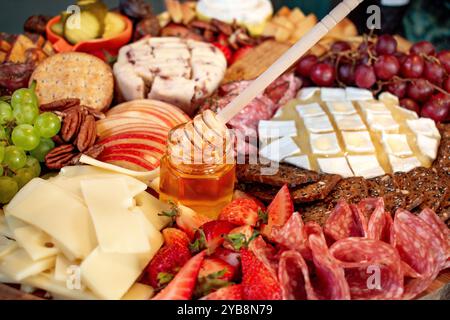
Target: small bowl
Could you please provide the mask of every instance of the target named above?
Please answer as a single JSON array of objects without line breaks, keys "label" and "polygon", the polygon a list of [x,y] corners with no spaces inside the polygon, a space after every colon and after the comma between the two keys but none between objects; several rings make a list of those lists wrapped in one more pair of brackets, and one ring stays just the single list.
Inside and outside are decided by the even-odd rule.
[{"label": "small bowl", "polygon": [[131,20],[124,16],[122,17],[126,23],[126,27],[123,32],[115,37],[106,39],[98,39],[82,42],[72,46],[65,38],[54,33],[51,29],[52,26],[60,21],[61,17],[60,16],[56,16],[49,21],[46,27],[47,38],[52,44],[55,51],[59,53],[72,51],[88,53],[96,56],[104,60],[106,60],[105,52],[112,56],[117,56],[120,48],[129,43],[132,37],[133,27]]}]

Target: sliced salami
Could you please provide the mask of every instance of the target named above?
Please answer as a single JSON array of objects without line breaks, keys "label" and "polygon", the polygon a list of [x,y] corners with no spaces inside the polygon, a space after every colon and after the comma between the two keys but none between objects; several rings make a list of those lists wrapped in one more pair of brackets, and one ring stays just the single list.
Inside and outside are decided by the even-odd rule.
[{"label": "sliced salami", "polygon": [[393,221],[390,213],[385,211],[384,204],[382,198],[379,199],[375,205],[374,209],[371,214],[368,224],[368,228],[367,237],[368,239],[379,240],[389,243],[390,241],[390,237]]},{"label": "sliced salami", "polygon": [[365,237],[367,230],[367,220],[358,207],[353,205],[349,206],[345,201],[340,201],[330,215],[324,226],[324,231],[326,235],[335,241],[346,238],[351,237]]},{"label": "sliced salami", "polygon": [[282,228],[273,227],[272,231],[272,235],[275,242],[284,247],[292,250],[296,250],[300,252],[304,252],[307,248],[307,236],[304,225],[301,215],[297,212],[294,212],[286,224]]},{"label": "sliced salami", "polygon": [[446,248],[447,254],[447,260],[450,259],[450,230],[445,224],[437,215],[433,210],[429,209],[425,209],[419,214],[419,218],[420,218],[432,228],[436,236],[442,240],[442,245]]},{"label": "sliced salami", "polygon": [[341,261],[345,269],[345,277],[349,285],[352,299],[400,299],[403,294],[403,279],[404,273],[400,257],[395,249],[390,245],[382,241],[362,238],[346,238],[338,241],[331,246],[330,251],[333,257]]}]

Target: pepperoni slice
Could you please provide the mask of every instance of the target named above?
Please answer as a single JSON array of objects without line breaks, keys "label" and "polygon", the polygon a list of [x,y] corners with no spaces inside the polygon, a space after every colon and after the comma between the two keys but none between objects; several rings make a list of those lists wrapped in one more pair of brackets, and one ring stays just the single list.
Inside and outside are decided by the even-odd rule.
[{"label": "pepperoni slice", "polygon": [[318,298],[312,286],[309,275],[309,271],[306,263],[301,254],[295,251],[291,250],[282,253],[280,258],[278,272],[278,276],[281,286],[283,300],[317,300]]},{"label": "pepperoni slice", "polygon": [[352,299],[401,299],[403,292],[403,282],[404,272],[400,257],[395,249],[387,243],[377,240],[361,238],[346,238],[338,241],[331,246],[330,251],[333,257],[341,261],[345,269],[345,277],[349,285]]},{"label": "pepperoni slice", "polygon": [[354,205],[350,206],[344,201],[340,201],[330,215],[324,226],[324,230],[325,234],[335,241],[346,238],[351,237],[364,237],[367,232],[367,220],[358,207]]}]

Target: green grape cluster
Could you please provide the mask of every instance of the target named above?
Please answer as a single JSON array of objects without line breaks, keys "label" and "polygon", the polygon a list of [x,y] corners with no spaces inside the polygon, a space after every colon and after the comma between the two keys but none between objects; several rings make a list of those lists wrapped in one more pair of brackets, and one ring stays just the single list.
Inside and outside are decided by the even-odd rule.
[{"label": "green grape cluster", "polygon": [[9,103],[5,101],[0,101],[0,204],[5,204],[9,202],[20,189],[32,179],[39,176],[41,172],[41,167],[40,162],[44,162],[46,155],[56,146],[51,138],[59,133],[61,126],[61,121],[54,113],[48,112],[40,113],[38,100],[33,87],[16,90],[12,95]]}]

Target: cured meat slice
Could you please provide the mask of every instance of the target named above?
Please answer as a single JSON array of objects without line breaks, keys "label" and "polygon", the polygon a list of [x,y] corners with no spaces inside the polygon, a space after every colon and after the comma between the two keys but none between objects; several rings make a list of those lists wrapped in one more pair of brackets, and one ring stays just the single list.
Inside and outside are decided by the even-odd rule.
[{"label": "cured meat slice", "polygon": [[296,250],[302,252],[307,248],[307,235],[305,231],[304,224],[300,214],[298,212],[294,212],[287,222],[284,226],[280,228],[274,227],[272,231],[272,235],[275,242],[287,248],[292,250]]},{"label": "cured meat slice", "polygon": [[259,261],[261,261],[274,276],[276,275],[278,260],[277,253],[275,249],[271,245],[267,244],[261,236],[252,241],[249,246],[249,250],[257,257]]},{"label": "cured meat slice", "polygon": [[412,214],[405,210],[399,209],[396,213],[393,226],[391,243],[398,251],[402,260],[422,277],[414,279],[406,279],[404,297],[406,299],[411,299],[415,297],[429,286],[443,268],[445,268],[447,259],[447,251],[443,244],[442,238],[438,237],[431,227],[420,218]]},{"label": "cured meat slice", "polygon": [[350,300],[350,291],[345,275],[344,270],[339,263],[330,253],[324,238],[315,234],[311,234],[308,239],[308,242],[312,253],[314,268],[314,272],[315,278],[313,282],[313,285],[316,290],[319,299],[330,300]]},{"label": "cured meat slice", "polygon": [[341,261],[345,269],[345,277],[349,285],[352,299],[401,299],[403,292],[403,279],[404,273],[400,257],[395,249],[390,245],[381,241],[361,238],[346,238],[338,241],[331,246],[330,251],[333,257]]},{"label": "cured meat slice", "polygon": [[335,241],[349,237],[365,237],[367,230],[367,220],[361,212],[357,206],[353,205],[349,206],[345,201],[340,201],[330,215],[324,226],[324,230],[325,234]]},{"label": "cured meat slice", "polygon": [[[383,198],[376,199],[371,199],[374,207],[370,214],[370,218],[368,224],[367,239],[380,240],[389,243],[390,241],[390,237],[393,221],[391,216],[389,212],[385,211],[384,203],[383,202]],[[360,205],[367,207],[367,201],[365,204],[361,203],[357,207],[361,207]]]},{"label": "cured meat slice", "polygon": [[281,254],[278,271],[278,277],[280,282],[282,295],[282,300],[317,300],[318,298],[312,286],[309,275],[309,271],[306,263],[301,254],[295,251],[292,250],[286,251]]}]

